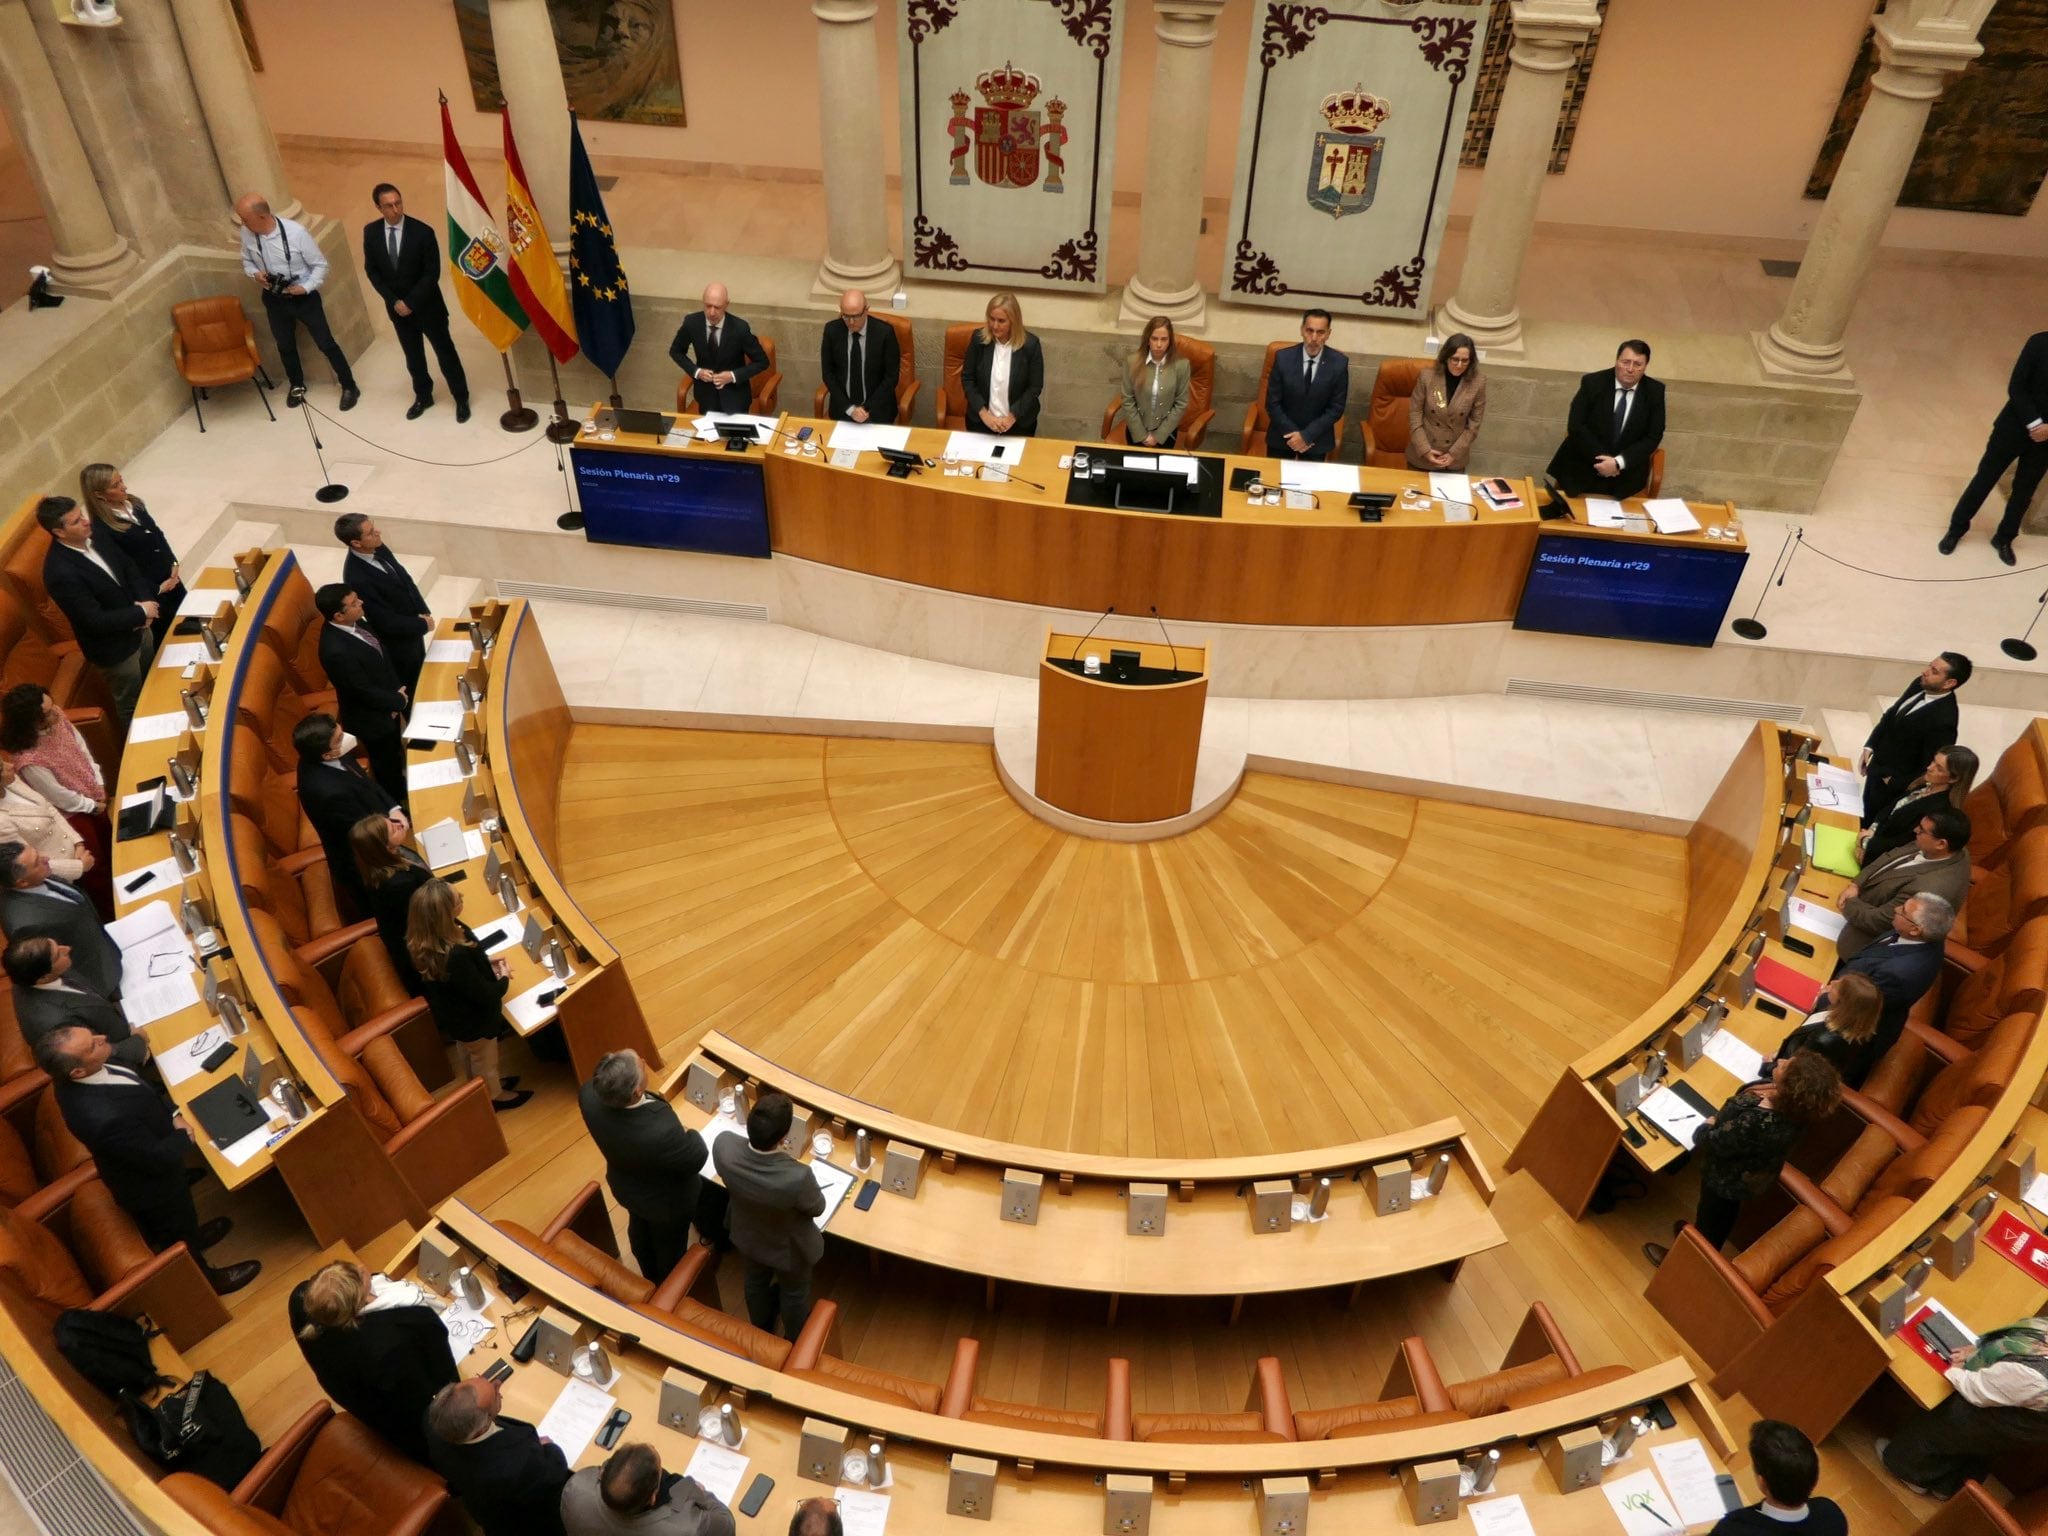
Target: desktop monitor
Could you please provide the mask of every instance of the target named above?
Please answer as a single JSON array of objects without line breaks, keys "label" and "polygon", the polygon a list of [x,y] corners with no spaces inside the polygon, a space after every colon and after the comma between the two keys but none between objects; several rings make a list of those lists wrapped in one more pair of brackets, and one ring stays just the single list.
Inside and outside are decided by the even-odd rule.
[{"label": "desktop monitor", "polygon": [[1123,509],[1170,513],[1180,509],[1182,503],[1192,504],[1196,496],[1196,487],[1179,471],[1137,467],[1121,464],[1109,464],[1104,467],[1104,478],[1112,488],[1114,506]]}]

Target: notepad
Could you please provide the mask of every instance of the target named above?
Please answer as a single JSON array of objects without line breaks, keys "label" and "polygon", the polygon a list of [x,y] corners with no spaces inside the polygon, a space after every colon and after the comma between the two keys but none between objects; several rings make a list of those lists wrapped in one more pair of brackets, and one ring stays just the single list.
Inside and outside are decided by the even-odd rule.
[{"label": "notepad", "polygon": [[1861,867],[1856,855],[1854,830],[1832,825],[1817,825],[1809,829],[1812,835],[1812,862],[1816,867],[1851,878],[1859,873]]},{"label": "notepad", "polygon": [[1756,966],[1756,984],[1759,989],[1803,1014],[1812,1012],[1823,984],[1821,980],[1801,972],[1767,954],[1758,960]]},{"label": "notepad", "polygon": [[1659,533],[1674,534],[1698,531],[1702,526],[1683,498],[1652,498],[1645,501],[1644,508]]},{"label": "notepad", "polygon": [[1587,496],[1584,502],[1588,524],[1596,528],[1621,529],[1625,527],[1625,516],[1621,503],[1613,498]]},{"label": "notepad", "polygon": [[1461,473],[1443,472],[1431,472],[1428,477],[1430,495],[1433,499],[1449,502],[1469,504],[1472,497],[1470,476]]},{"label": "notepad", "polygon": [[1786,921],[1791,927],[1833,943],[1839,936],[1848,921],[1843,914],[1800,897],[1793,897],[1786,903],[1785,912]]}]

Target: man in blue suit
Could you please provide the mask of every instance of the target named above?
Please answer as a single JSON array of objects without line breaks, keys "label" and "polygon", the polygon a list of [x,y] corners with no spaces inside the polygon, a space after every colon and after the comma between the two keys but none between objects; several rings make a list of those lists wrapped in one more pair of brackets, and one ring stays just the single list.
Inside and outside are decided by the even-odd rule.
[{"label": "man in blue suit", "polygon": [[1882,992],[1882,1012],[1870,1060],[1880,1059],[1903,1032],[1908,1012],[1937,981],[1944,962],[1945,940],[1953,924],[1956,909],[1945,898],[1928,892],[1910,896],[1893,914],[1892,931],[1858,951],[1853,958],[1838,965],[1835,974],[1857,972],[1869,978]]},{"label": "man in blue suit", "polygon": [[1269,424],[1265,449],[1269,457],[1286,460],[1327,460],[1335,448],[1335,430],[1349,401],[1348,358],[1328,345],[1332,321],[1328,311],[1311,308],[1304,313],[1301,327],[1302,345],[1283,350],[1275,358],[1268,380],[1265,401]]}]

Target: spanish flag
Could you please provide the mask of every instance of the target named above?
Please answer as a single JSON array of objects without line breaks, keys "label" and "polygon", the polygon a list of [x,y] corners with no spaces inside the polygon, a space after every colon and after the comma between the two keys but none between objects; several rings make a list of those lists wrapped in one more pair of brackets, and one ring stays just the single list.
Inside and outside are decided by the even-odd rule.
[{"label": "spanish flag", "polygon": [[453,129],[445,96],[441,100],[447,218],[446,251],[456,296],[462,310],[501,353],[511,347],[530,322],[515,293],[507,273],[509,249],[503,237],[493,225]]},{"label": "spanish flag", "polygon": [[507,167],[507,232],[511,246],[510,279],[512,290],[557,363],[567,362],[579,352],[575,326],[561,268],[553,254],[547,233],[535,204],[521,163],[508,106],[503,119],[504,148]]}]

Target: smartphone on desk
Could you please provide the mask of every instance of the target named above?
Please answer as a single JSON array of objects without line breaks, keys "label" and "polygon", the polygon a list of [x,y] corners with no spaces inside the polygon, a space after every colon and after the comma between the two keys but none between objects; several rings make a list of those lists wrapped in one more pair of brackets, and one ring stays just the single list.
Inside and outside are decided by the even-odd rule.
[{"label": "smartphone on desk", "polygon": [[1788,934],[1780,941],[1785,948],[1794,953],[1806,957],[1812,957],[1815,953],[1814,945]]},{"label": "smartphone on desk", "polygon": [[757,1475],[737,1506],[741,1514],[751,1517],[758,1514],[775,1486],[774,1480],[765,1474]]},{"label": "smartphone on desk", "polygon": [[878,1180],[868,1179],[856,1197],[855,1208],[863,1212],[870,1209],[879,1193],[880,1187]]}]

